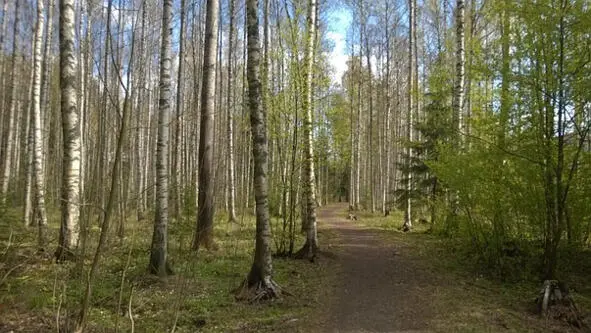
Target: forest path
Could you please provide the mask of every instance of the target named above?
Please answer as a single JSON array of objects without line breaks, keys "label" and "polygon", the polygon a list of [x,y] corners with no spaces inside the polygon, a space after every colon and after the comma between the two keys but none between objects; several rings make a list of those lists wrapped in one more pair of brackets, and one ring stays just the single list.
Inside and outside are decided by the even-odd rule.
[{"label": "forest path", "polygon": [[321,244],[321,248],[335,254],[335,259],[338,270],[334,290],[328,292],[332,295],[327,297],[326,312],[312,331],[319,332],[420,332],[434,331],[430,326],[430,320],[437,314],[433,304],[433,298],[444,281],[440,278],[424,264],[411,255],[412,247],[402,242],[388,242],[383,236],[383,231],[363,227],[347,219],[347,204],[332,204],[318,210],[319,230],[328,229],[335,231],[338,236],[329,244]]}]

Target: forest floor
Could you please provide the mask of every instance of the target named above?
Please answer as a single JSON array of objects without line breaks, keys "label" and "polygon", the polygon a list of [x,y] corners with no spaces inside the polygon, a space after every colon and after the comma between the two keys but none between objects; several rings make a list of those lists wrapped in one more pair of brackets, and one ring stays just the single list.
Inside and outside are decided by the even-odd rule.
[{"label": "forest floor", "polygon": [[582,332],[562,322],[541,318],[535,314],[535,298],[538,285],[529,283],[505,284],[486,279],[463,266],[455,260],[442,243],[442,239],[420,231],[405,233],[400,232],[391,218],[360,216],[358,221],[347,220],[347,204],[334,204],[320,209],[318,216],[320,230],[333,230],[337,235],[321,246],[327,251],[324,256],[335,275],[323,303],[318,307],[319,313],[313,324],[295,329],[304,332]]},{"label": "forest floor", "polygon": [[[214,228],[219,250],[195,253],[189,250],[194,218],[189,216],[171,223],[169,239],[170,258],[176,274],[164,281],[149,275],[146,271],[152,225],[150,221],[126,219],[126,237],[118,238],[113,230],[96,278],[87,332],[131,332],[133,323],[136,332],[156,333],[223,332],[296,332],[309,333],[362,332],[585,332],[570,327],[563,322],[541,318],[534,314],[536,294],[540,287],[539,281],[528,278],[506,284],[478,272],[473,262],[464,260],[466,253],[450,245],[452,240],[427,233],[428,225],[416,225],[410,234],[399,231],[402,221],[398,212],[386,217],[359,212],[356,221],[347,220],[347,204],[331,204],[318,210],[320,256],[315,263],[287,258],[274,258],[274,279],[288,292],[281,299],[254,304],[236,301],[231,291],[241,284],[252,262],[255,228],[254,217],[245,214],[237,225],[230,225],[221,213]],[[72,322],[77,314],[86,276],[73,264],[58,265],[52,259],[50,250],[43,255],[36,254],[36,238],[34,230],[20,226],[19,209],[12,209],[0,214],[0,333],[17,332],[55,332]],[[586,262],[575,259],[577,272],[569,279],[573,297],[585,316],[591,308],[591,285],[587,282],[591,272],[591,251]],[[85,263],[87,268],[100,229],[92,223]],[[53,212],[50,216],[49,237],[55,241],[59,228],[59,214]],[[274,217],[272,225],[276,240],[281,238],[282,222]],[[303,237],[298,234],[295,249],[303,243]]]}]

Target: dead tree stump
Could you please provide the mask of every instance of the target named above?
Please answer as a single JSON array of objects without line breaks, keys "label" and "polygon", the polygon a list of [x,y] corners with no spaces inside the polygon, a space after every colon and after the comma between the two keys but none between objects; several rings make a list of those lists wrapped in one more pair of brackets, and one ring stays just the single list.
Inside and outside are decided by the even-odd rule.
[{"label": "dead tree stump", "polygon": [[573,326],[579,328],[583,328],[585,325],[583,321],[583,318],[569,293],[568,287],[562,282],[555,280],[545,280],[543,286],[536,300],[538,308],[539,315],[550,317],[556,320],[564,321]]}]

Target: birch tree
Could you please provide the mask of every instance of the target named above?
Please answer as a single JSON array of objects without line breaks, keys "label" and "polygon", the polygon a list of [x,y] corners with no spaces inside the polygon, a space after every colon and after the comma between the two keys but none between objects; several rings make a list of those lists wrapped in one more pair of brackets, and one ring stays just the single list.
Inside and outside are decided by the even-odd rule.
[{"label": "birch tree", "polygon": [[453,114],[453,124],[458,133],[455,140],[458,145],[461,140],[459,135],[462,129],[462,117],[464,102],[465,69],[465,34],[464,30],[465,10],[465,5],[464,0],[456,0],[456,53],[455,74],[454,91],[452,104]]},{"label": "birch tree", "polygon": [[6,145],[4,151],[4,160],[0,197],[0,204],[6,204],[6,198],[7,198],[9,185],[11,180],[12,163],[12,155],[15,143],[15,121],[17,105],[17,95],[18,89],[16,89],[17,57],[19,36],[18,32],[20,0],[16,0],[15,4],[13,29],[12,54],[10,62],[11,76],[8,97],[9,98],[7,110],[8,114],[8,129],[6,135]]},{"label": "birch tree", "polygon": [[406,126],[408,142],[407,151],[406,178],[405,183],[406,189],[406,204],[404,218],[403,230],[408,231],[412,228],[412,202],[411,198],[412,186],[412,175],[411,166],[413,154],[413,150],[410,144],[413,140],[413,116],[415,112],[415,103],[414,98],[416,86],[415,77],[416,79],[415,70],[415,38],[414,40],[416,25],[416,0],[409,0],[408,5],[409,3],[409,26],[408,73],[408,105],[407,122]]},{"label": "birch tree", "polygon": [[229,10],[230,12],[228,49],[228,78],[227,111],[227,127],[228,163],[228,204],[229,218],[230,222],[236,222],[235,203],[235,172],[234,149],[234,117],[233,117],[235,101],[233,88],[234,74],[234,57],[235,13],[235,0],[230,0]]},{"label": "birch tree", "polygon": [[63,157],[62,200],[61,206],[62,214],[59,241],[55,255],[58,260],[72,259],[78,244],[80,208],[79,204],[80,192],[80,142],[79,119],[77,104],[77,65],[75,37],[75,6],[73,0],[60,0],[60,22],[59,27],[60,49],[60,73],[61,107],[63,138]]},{"label": "birch tree", "polygon": [[246,0],[248,45],[247,75],[248,85],[248,104],[250,111],[250,119],[252,135],[252,152],[254,160],[254,183],[256,223],[256,239],[254,260],[246,279],[238,291],[239,297],[254,300],[273,298],[280,296],[280,288],[272,279],[271,232],[269,212],[267,174],[268,168],[268,150],[266,114],[262,107],[262,85],[260,75],[260,60],[259,21],[258,16],[259,0]]},{"label": "birch tree", "polygon": [[158,129],[156,155],[156,205],[154,226],[149,267],[150,272],[159,276],[165,276],[172,273],[167,261],[168,251],[167,231],[169,214],[168,209],[169,192],[168,189],[168,160],[169,120],[171,109],[171,65],[172,13],[172,0],[165,0],[163,3],[162,26],[162,35],[160,55],[160,91],[158,115]]},{"label": "birch tree", "polygon": [[305,113],[303,121],[304,147],[304,176],[305,180],[304,189],[305,206],[304,213],[302,217],[302,224],[306,230],[306,241],[302,249],[296,253],[296,257],[302,258],[315,259],[318,245],[317,234],[316,207],[316,184],[314,162],[313,137],[312,133],[313,127],[313,121],[312,117],[314,105],[313,104],[313,78],[315,43],[316,11],[317,0],[309,0],[308,5],[307,31],[306,42],[305,67],[305,80],[304,94],[302,106]]},{"label": "birch tree", "polygon": [[41,119],[41,106],[40,101],[41,87],[42,65],[41,50],[43,43],[43,34],[45,21],[44,18],[44,0],[37,0],[37,22],[35,28],[35,38],[33,54],[34,61],[33,74],[32,99],[32,120],[33,122],[31,130],[33,137],[33,150],[32,167],[34,183],[35,203],[35,209],[39,234],[39,245],[40,249],[44,249],[46,242],[46,238],[47,220],[45,204],[45,185],[43,169],[43,145]]}]

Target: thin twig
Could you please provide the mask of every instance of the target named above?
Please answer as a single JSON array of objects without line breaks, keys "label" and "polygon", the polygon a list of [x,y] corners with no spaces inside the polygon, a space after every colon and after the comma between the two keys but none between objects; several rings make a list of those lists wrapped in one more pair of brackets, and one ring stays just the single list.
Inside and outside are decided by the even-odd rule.
[{"label": "thin twig", "polygon": [[25,265],[26,262],[23,262],[13,267],[9,270],[7,272],[0,281],[0,286],[2,285],[11,273],[19,267]]},{"label": "thin twig", "polygon": [[132,310],[132,297],[134,288],[133,284],[131,287],[128,305],[128,313],[131,325],[131,333],[135,333],[134,332],[135,327],[134,322]]},{"label": "thin twig", "polygon": [[4,256],[6,255],[8,251],[11,246],[12,243],[13,231],[11,227],[8,239],[8,242],[6,248],[3,253],[3,257]]},{"label": "thin twig", "polygon": [[65,283],[64,286],[60,295],[60,297],[57,310],[56,313],[56,324],[57,332],[60,333],[60,315],[61,307],[63,299],[64,290],[65,288]]}]

